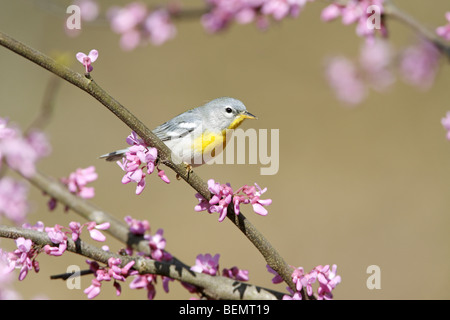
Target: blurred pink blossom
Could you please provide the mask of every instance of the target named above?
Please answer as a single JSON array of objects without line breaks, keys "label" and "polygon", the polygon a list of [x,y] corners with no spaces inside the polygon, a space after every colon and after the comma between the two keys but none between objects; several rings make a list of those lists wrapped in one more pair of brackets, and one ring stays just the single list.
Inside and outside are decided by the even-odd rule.
[{"label": "blurred pink blossom", "polygon": [[61,182],[67,186],[69,191],[74,194],[84,199],[89,199],[94,197],[95,191],[93,187],[87,187],[87,184],[94,181],[98,178],[98,174],[95,171],[95,166],[91,166],[83,169],[81,167],[74,172],[70,174],[68,178],[61,178]]},{"label": "blurred pink blossom", "polygon": [[81,19],[85,21],[89,21],[89,22],[93,21],[98,17],[99,13],[99,5],[97,1],[91,0],[76,0],[72,3],[80,8],[81,15]]},{"label": "blurred pink blossom", "polygon": [[165,9],[158,9],[153,11],[149,11],[144,3],[138,2],[132,2],[123,7],[113,7],[108,11],[107,16],[110,21],[111,29],[121,36],[120,41],[120,45],[123,50],[129,51],[134,49],[138,46],[150,42],[155,45],[160,45],[173,38],[176,33],[176,29],[171,19],[169,12]]},{"label": "blurred pink blossom", "polygon": [[429,89],[433,84],[437,73],[441,54],[434,44],[426,40],[422,40],[417,44],[406,48],[401,55],[400,60],[400,72],[405,82],[409,84],[424,90]]},{"label": "blurred pink blossom", "polygon": [[441,123],[445,130],[447,130],[447,134],[446,136],[449,141],[450,139],[450,111],[448,111],[445,117],[441,119]]},{"label": "blurred pink blossom", "polygon": [[436,29],[436,33],[441,37],[448,41],[450,41],[450,12],[447,12],[445,16],[448,22],[447,25],[439,27]]},{"label": "blurred pink blossom", "polygon": [[9,177],[4,177],[0,179],[0,217],[2,215],[16,224],[20,224],[25,222],[29,209],[29,205],[27,200],[28,194],[28,187],[24,184]]},{"label": "blurred pink blossom", "polygon": [[163,9],[159,9],[154,11],[150,13],[144,22],[144,30],[148,33],[148,37],[151,43],[158,46],[162,44],[175,37],[176,33],[176,29],[172,22],[169,14],[167,10]]},{"label": "blurred pink blossom", "polygon": [[362,102],[367,95],[367,89],[363,81],[362,76],[355,63],[344,57],[333,57],[328,60],[326,64],[326,79],[339,100],[349,105],[353,106]]},{"label": "blurred pink blossom", "polygon": [[127,224],[128,224],[130,232],[136,235],[143,235],[148,231],[150,230],[150,225],[148,221],[146,220],[139,220],[135,219],[130,216],[126,216],[124,219]]},{"label": "blurred pink blossom", "polygon": [[333,90],[339,100],[351,106],[354,106],[362,102],[368,95],[369,89],[373,89],[380,92],[385,91],[391,87],[395,82],[396,78],[392,70],[395,57],[393,49],[388,42],[381,39],[374,39],[374,41],[365,41],[361,47],[358,61],[353,61],[344,57],[334,57],[328,60],[326,67],[326,77],[330,86]]},{"label": "blurred pink blossom", "polygon": [[257,26],[262,29],[266,29],[268,25],[268,17],[272,17],[274,20],[279,21],[289,16],[296,18],[307,2],[315,1],[313,0],[229,0],[206,0],[211,9],[201,17],[201,21],[207,32],[214,33],[223,30],[229,26],[234,21],[240,24],[247,24],[256,21]]},{"label": "blurred pink blossom", "polygon": [[23,137],[21,131],[19,128],[9,125],[8,119],[0,117],[0,167],[1,165],[1,160],[6,161],[7,165],[16,170],[26,177],[30,177],[34,175],[37,161],[43,157],[49,155],[51,149],[45,134],[37,130],[32,130],[27,136]]},{"label": "blurred pink blossom", "polygon": [[[383,0],[350,0],[345,3],[332,2],[332,3],[322,10],[321,19],[326,22],[333,20],[341,16],[343,25],[348,25],[356,23],[356,32],[359,36],[364,37],[368,40],[373,40],[376,32],[377,28],[368,28],[368,22],[374,13],[370,10],[368,10],[370,6],[378,6],[380,15],[384,13]],[[382,36],[387,36],[387,30],[382,20],[380,18],[380,23],[379,30]]]},{"label": "blurred pink blossom", "polygon": [[14,266],[10,266],[9,253],[4,251],[0,248],[0,300],[18,300],[22,297],[15,291],[12,285],[13,281],[13,275],[12,271],[14,270]]},{"label": "blurred pink blossom", "polygon": [[374,89],[378,91],[383,91],[389,88],[395,81],[395,76],[392,71],[393,67],[394,53],[390,43],[382,39],[378,39],[371,42],[364,42],[360,50],[359,62],[364,74],[367,84]]}]

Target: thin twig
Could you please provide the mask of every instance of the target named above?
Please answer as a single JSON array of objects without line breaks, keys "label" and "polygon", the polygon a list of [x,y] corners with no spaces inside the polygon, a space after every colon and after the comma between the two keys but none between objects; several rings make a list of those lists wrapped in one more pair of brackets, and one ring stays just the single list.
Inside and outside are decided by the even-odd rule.
[{"label": "thin twig", "polygon": [[26,136],[29,131],[35,129],[42,130],[48,123],[53,113],[56,94],[59,90],[60,86],[62,82],[60,78],[52,74],[49,80],[48,80],[39,114],[33,121],[28,128],[24,133]]},{"label": "thin twig", "polygon": [[384,7],[384,14],[387,16],[397,20],[404,24],[420,35],[434,44],[441,52],[443,54],[450,58],[450,46],[444,43],[442,39],[435,33],[426,28],[426,27],[414,18],[402,10],[401,10],[390,0],[385,0],[383,7]]}]

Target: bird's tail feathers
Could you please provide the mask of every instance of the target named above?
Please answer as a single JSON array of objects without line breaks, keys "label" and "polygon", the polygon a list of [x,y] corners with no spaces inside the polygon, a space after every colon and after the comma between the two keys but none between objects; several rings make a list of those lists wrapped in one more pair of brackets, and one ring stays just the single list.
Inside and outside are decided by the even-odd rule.
[{"label": "bird's tail feathers", "polygon": [[129,150],[127,149],[121,149],[123,150],[119,150],[102,155],[98,158],[103,159],[104,159],[107,161],[117,161],[122,159],[125,155],[125,153]]}]

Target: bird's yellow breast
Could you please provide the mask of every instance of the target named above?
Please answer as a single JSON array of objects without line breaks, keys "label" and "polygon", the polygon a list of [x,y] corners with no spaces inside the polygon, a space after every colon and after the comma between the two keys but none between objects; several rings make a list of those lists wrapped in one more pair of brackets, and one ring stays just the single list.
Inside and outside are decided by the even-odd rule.
[{"label": "bird's yellow breast", "polygon": [[[203,132],[201,136],[195,139],[193,144],[193,148],[195,152],[199,152],[211,154],[214,158],[215,154],[215,150],[219,150],[222,151],[226,146],[227,141],[226,137],[227,131],[226,129],[218,133],[209,132],[207,131]],[[241,114],[235,118],[227,129],[234,129],[240,126],[242,122],[247,118]],[[222,144],[222,150],[217,148]]]}]

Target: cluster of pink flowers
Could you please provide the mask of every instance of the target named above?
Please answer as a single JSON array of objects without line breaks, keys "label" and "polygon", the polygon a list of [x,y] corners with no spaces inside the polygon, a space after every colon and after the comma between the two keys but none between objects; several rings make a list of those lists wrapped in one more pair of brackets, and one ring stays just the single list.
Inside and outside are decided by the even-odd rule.
[{"label": "cluster of pink flowers", "polygon": [[[302,298],[300,291],[305,287],[307,296],[313,296],[314,293],[312,285],[317,281],[319,285],[317,290],[317,294],[316,298],[320,300],[329,300],[333,298],[332,292],[341,281],[341,277],[336,274],[337,266],[333,265],[330,270],[329,264],[324,266],[320,265],[312,269],[309,273],[305,273],[303,267],[295,268],[292,274],[292,279],[296,287],[296,291],[293,291],[290,287],[286,287],[290,294],[283,297],[283,300],[301,300]],[[267,270],[274,275],[272,282],[274,284],[283,282],[283,279],[271,267],[267,265]]]},{"label": "cluster of pink flowers", "polygon": [[0,247],[0,300],[17,300],[21,298],[13,286],[14,278],[12,272],[12,267],[9,258],[10,253],[3,251]]},{"label": "cluster of pink flowers", "polygon": [[86,260],[89,265],[90,270],[94,273],[95,278],[91,280],[91,285],[83,291],[87,296],[87,298],[92,299],[96,297],[101,291],[102,281],[109,281],[114,280],[113,286],[116,290],[116,294],[119,296],[121,293],[121,285],[118,281],[124,281],[128,276],[132,274],[131,268],[136,262],[132,260],[123,267],[119,267],[122,263],[121,259],[112,257],[108,259],[108,266],[102,267],[95,261]]},{"label": "cluster of pink flowers", "polygon": [[0,217],[3,215],[14,223],[19,224],[24,222],[29,211],[28,196],[28,186],[25,184],[12,178],[6,176],[0,179]]},{"label": "cluster of pink flowers", "polygon": [[[36,162],[42,158],[49,155],[51,148],[45,135],[41,132],[37,130],[30,131],[25,137],[19,128],[14,126],[9,125],[8,119],[4,118],[0,118],[0,168],[4,162],[13,169],[16,170],[26,177],[30,177],[34,175],[36,171]],[[15,223],[19,224],[24,222],[29,208],[27,199],[28,193],[28,186],[7,176],[5,176],[0,179],[0,217],[4,216]]]},{"label": "cluster of pink flowers", "polygon": [[167,10],[162,8],[153,11],[149,11],[146,5],[140,2],[132,2],[123,7],[114,6],[109,9],[107,15],[112,30],[121,36],[120,41],[120,46],[125,50],[133,50],[138,46],[150,42],[155,45],[160,45],[174,37],[176,33],[176,29],[171,20],[171,16]]},{"label": "cluster of pink flowers", "polygon": [[47,139],[43,133],[37,130],[31,131],[27,136],[23,136],[19,128],[8,125],[8,119],[4,118],[0,118],[0,166],[3,159],[11,168],[18,171],[25,177],[30,177],[34,175],[36,162],[43,157],[48,156],[51,150],[50,146]]},{"label": "cluster of pink flowers", "polygon": [[82,224],[78,222],[73,221],[69,223],[69,228],[57,224],[53,227],[45,227],[45,231],[49,237],[53,244],[58,246],[52,246],[48,245],[44,246],[44,251],[48,254],[54,256],[58,256],[62,255],[65,251],[67,247],[67,243],[68,235],[71,235],[72,241],[77,241],[79,238],[84,227],[89,231],[90,237],[94,240],[101,242],[105,242],[106,238],[99,230],[107,230],[110,226],[109,222],[98,224],[93,221]]},{"label": "cluster of pink flowers", "polygon": [[307,2],[315,1],[313,0],[238,0],[234,1],[214,0],[206,0],[210,8],[208,12],[202,16],[202,23],[204,27],[208,32],[213,33],[220,31],[228,27],[232,22],[236,22],[240,24],[247,24],[256,21],[257,26],[262,29],[268,28],[268,16],[277,21],[281,20],[288,16],[297,17]]},{"label": "cluster of pink flowers", "polygon": [[330,21],[342,16],[342,22],[344,25],[357,24],[356,33],[360,36],[365,37],[370,40],[374,38],[377,28],[379,28],[382,36],[387,36],[387,30],[381,18],[379,26],[368,27],[368,22],[374,13],[370,9],[371,6],[376,6],[379,10],[380,15],[384,13],[383,0],[351,0],[343,4],[339,2],[334,2],[328,6],[322,11],[321,18],[324,21]]},{"label": "cluster of pink flowers", "polygon": [[136,133],[132,132],[126,139],[127,143],[131,146],[126,153],[125,157],[116,163],[126,172],[122,179],[122,184],[127,184],[131,182],[137,183],[136,192],[139,195],[145,189],[145,177],[154,172],[155,166],[158,171],[158,175],[166,184],[171,182],[165,174],[164,170],[160,170],[156,165],[158,153],[156,148],[152,148],[146,145],[142,139],[138,137]]},{"label": "cluster of pink flowers", "polygon": [[359,60],[354,61],[342,56],[330,58],[326,66],[326,77],[330,86],[333,90],[339,100],[351,106],[361,103],[368,95],[369,87],[379,92],[383,92],[390,88],[396,79],[393,69],[397,67],[402,79],[407,83],[422,89],[427,89],[433,84],[438,68],[439,61],[441,56],[437,48],[430,42],[423,40],[399,53],[397,55],[391,46],[385,41],[379,39],[369,42],[365,42],[361,48]]},{"label": "cluster of pink flowers", "polygon": [[[60,179],[63,184],[67,186],[68,190],[72,193],[84,199],[92,199],[95,195],[95,189],[92,187],[88,187],[87,184],[93,182],[98,178],[98,174],[95,171],[95,166],[91,166],[83,169],[79,167],[75,172],[71,173],[68,178],[64,177]],[[48,201],[48,206],[50,210],[55,210],[57,203],[56,199],[52,198]],[[65,210],[68,210],[67,206]]]},{"label": "cluster of pink flowers", "polygon": [[339,100],[350,105],[355,105],[361,103],[368,94],[368,89],[372,88],[377,91],[384,91],[395,82],[395,78],[389,68],[392,66],[393,50],[387,41],[377,40],[373,42],[365,42],[361,48],[359,61],[355,62],[345,57],[339,56],[331,58],[327,63],[326,68],[326,76],[329,83]]},{"label": "cluster of pink flowers", "polygon": [[[200,254],[196,257],[196,264],[189,269],[198,273],[202,273],[214,276],[220,275],[219,263],[220,253],[213,256],[208,253],[204,255]],[[224,268],[221,274],[225,277],[240,281],[249,281],[248,270],[240,269],[235,266],[229,269]],[[195,286],[185,283],[181,284],[191,293],[197,293],[199,292]]]},{"label": "cluster of pink flowers", "polygon": [[86,227],[86,228],[89,232],[90,236],[92,239],[100,242],[104,242],[107,238],[98,230],[105,230],[109,229],[111,223],[107,222],[101,224],[97,224],[97,223],[93,221],[82,224],[73,221],[69,223],[69,228],[71,233],[71,237],[73,241],[77,241],[81,234],[83,228]]},{"label": "cluster of pink flowers", "polygon": [[417,44],[407,47],[400,55],[400,63],[399,68],[403,81],[420,89],[425,90],[430,89],[434,82],[438,71],[441,54],[437,47],[431,42],[422,39]]},{"label": "cluster of pink flowers", "polygon": [[87,187],[87,184],[94,181],[98,178],[98,174],[95,171],[95,166],[90,166],[83,169],[79,168],[74,172],[70,174],[68,178],[62,178],[61,182],[67,186],[70,192],[84,199],[89,199],[95,197],[95,191],[93,187]]},{"label": "cluster of pink flowers", "polygon": [[[136,235],[141,236],[148,241],[151,255],[146,258],[151,258],[157,261],[169,261],[173,258],[171,254],[165,250],[166,245],[166,241],[163,235],[163,229],[158,229],[155,234],[145,234],[150,231],[150,226],[148,220],[138,220],[128,216],[124,218],[130,228],[130,232]],[[155,285],[159,276],[150,274],[143,274],[141,275],[134,271],[130,275],[136,276],[130,284],[131,289],[147,289],[147,297],[150,301],[155,297],[156,293]],[[169,291],[168,283],[174,279],[162,276],[162,285],[165,292]],[[132,255],[132,251],[129,247],[127,250],[128,254]],[[138,253],[138,255],[146,257],[143,253]]]},{"label": "cluster of pink flowers", "polygon": [[447,25],[439,27],[436,29],[436,33],[443,38],[448,41],[450,41],[450,12],[447,12],[445,16],[448,22]]},{"label": "cluster of pink flowers", "polygon": [[[43,222],[39,221],[34,225],[26,223],[21,226],[26,229],[35,230],[41,232],[45,232],[54,245],[46,245],[42,248],[33,244],[32,240],[20,237],[15,240],[18,249],[11,252],[6,252],[0,251],[2,263],[8,266],[2,269],[2,273],[9,273],[16,269],[20,269],[19,278],[20,281],[24,280],[30,270],[39,271],[39,264],[36,258],[40,252],[44,252],[49,255],[54,256],[61,256],[67,248],[67,235],[72,233],[72,239],[78,239],[83,226],[87,226],[91,236],[94,240],[100,241],[104,241],[104,236],[97,231],[92,231],[95,229],[105,230],[109,227],[109,223],[102,224],[98,225],[94,222],[90,222],[82,225],[76,222],[71,222],[69,229],[60,225],[56,225],[53,227],[45,227]],[[4,275],[0,273],[0,278]]]},{"label": "cluster of pink flowers", "polygon": [[26,239],[22,237],[18,237],[15,241],[17,249],[13,251],[8,253],[8,259],[10,270],[11,271],[14,269],[20,269],[19,278],[20,281],[24,280],[30,270],[34,270],[35,272],[39,272],[39,264],[36,258],[39,252],[35,247],[30,239]]},{"label": "cluster of pink flowers", "polygon": [[234,192],[229,183],[223,184],[217,183],[211,178],[208,182],[208,188],[213,196],[208,202],[201,194],[197,193],[195,196],[199,202],[194,209],[198,212],[207,210],[210,213],[219,213],[219,221],[222,222],[225,218],[227,216],[228,206],[233,202],[235,214],[238,215],[240,212],[240,204],[252,204],[254,212],[260,215],[267,215],[267,210],[263,207],[270,205],[273,201],[270,199],[260,199],[261,195],[267,191],[267,188],[261,189],[255,182],[255,186],[251,186],[245,185]]}]

